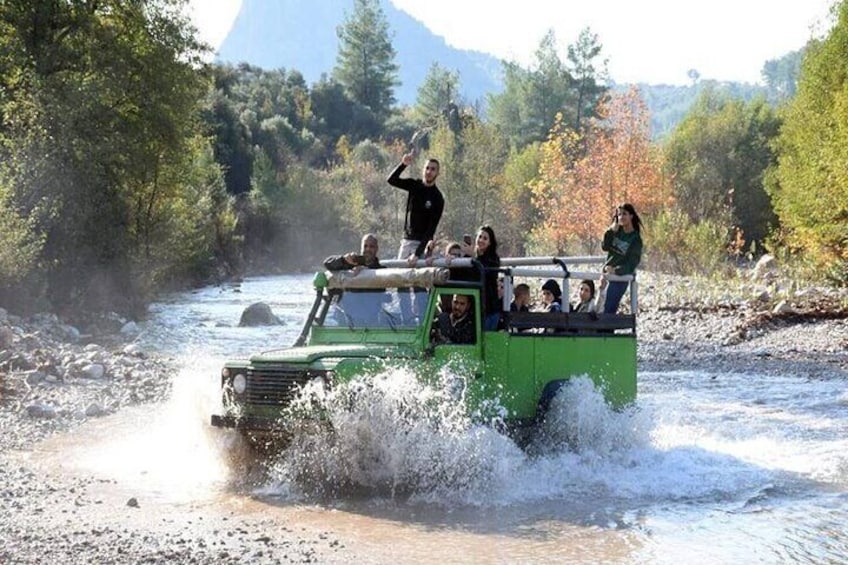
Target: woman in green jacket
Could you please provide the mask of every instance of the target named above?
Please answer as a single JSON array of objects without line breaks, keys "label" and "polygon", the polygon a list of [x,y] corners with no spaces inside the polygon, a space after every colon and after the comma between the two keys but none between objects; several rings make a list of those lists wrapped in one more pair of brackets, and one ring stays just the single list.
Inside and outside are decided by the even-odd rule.
[{"label": "woman in green jacket", "polygon": [[[604,264],[604,273],[616,275],[633,275],[641,259],[643,245],[641,237],[642,222],[632,204],[624,203],[617,208],[613,223],[605,233],[603,238],[602,249],[607,252],[607,258]],[[603,313],[616,313],[621,300],[628,286],[628,281],[609,281]]]}]

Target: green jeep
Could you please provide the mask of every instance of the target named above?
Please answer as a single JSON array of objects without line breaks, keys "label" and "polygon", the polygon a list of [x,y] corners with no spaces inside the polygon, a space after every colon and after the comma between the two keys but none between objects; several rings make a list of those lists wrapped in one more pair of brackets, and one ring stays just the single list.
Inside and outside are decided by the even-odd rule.
[{"label": "green jeep", "polygon": [[[384,261],[384,268],[316,273],[314,281],[316,296],[300,336],[292,347],[255,354],[248,359],[227,361],[222,371],[223,413],[211,416],[212,426],[238,429],[253,439],[269,436],[285,438],[293,423],[283,415],[307,382],[319,378],[328,386],[366,376],[390,364],[411,367],[420,378],[434,382],[439,369],[450,363],[463,367],[469,414],[484,414],[484,407],[497,403],[505,421],[507,431],[518,433],[539,422],[556,392],[573,377],[587,375],[603,393],[608,403],[618,408],[634,401],[636,394],[636,314],[510,312],[509,303],[515,278],[526,280],[598,278],[598,272],[570,272],[569,265],[602,262],[600,257],[568,258],[502,258],[504,293],[502,323],[497,331],[482,331],[481,306],[484,302],[483,266],[471,259],[455,259],[448,265],[443,260],[409,269],[403,261]],[[470,296],[474,332],[473,343],[455,344],[437,338],[437,315],[455,293]],[[636,312],[636,281],[631,282],[630,312]],[[609,277],[631,281],[629,277]]]}]

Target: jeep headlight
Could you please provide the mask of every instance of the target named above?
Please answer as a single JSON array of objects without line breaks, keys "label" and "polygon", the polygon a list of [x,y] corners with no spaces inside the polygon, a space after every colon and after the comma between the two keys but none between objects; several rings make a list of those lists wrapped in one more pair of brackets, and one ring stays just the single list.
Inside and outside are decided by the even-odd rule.
[{"label": "jeep headlight", "polygon": [[245,375],[242,373],[238,373],[233,377],[232,382],[232,388],[235,393],[239,395],[243,394],[246,390],[247,386],[247,381]]}]

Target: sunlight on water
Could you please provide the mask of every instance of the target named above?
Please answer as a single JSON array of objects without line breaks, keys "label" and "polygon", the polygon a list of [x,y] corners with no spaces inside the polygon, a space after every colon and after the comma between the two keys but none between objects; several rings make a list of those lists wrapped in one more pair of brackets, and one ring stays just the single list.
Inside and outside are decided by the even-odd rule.
[{"label": "sunlight on water", "polygon": [[231,444],[232,438],[222,436],[209,426],[209,415],[218,401],[217,378],[220,365],[219,360],[190,359],[174,379],[173,390],[168,401],[152,410],[148,406],[131,410],[132,417],[121,416],[116,425],[111,418],[104,418],[92,432],[102,436],[93,449],[84,449],[76,458],[75,464],[109,476],[133,488],[150,493],[169,501],[183,501],[203,499],[219,492],[229,478],[229,466],[225,454],[231,449],[239,449],[238,445]]}]

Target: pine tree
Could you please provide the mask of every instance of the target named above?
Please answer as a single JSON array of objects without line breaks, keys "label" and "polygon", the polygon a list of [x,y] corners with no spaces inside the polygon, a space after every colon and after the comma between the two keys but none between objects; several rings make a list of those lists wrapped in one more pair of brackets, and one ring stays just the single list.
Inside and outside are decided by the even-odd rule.
[{"label": "pine tree", "polygon": [[336,67],[333,72],[334,77],[343,85],[347,93],[353,100],[369,109],[381,124],[388,116],[395,101],[394,94],[394,87],[400,84],[397,78],[398,67],[394,60],[396,53],[391,43],[389,27],[378,0],[355,0],[353,14],[346,14],[344,23],[336,30],[340,41]]},{"label": "pine tree", "polygon": [[425,79],[418,91],[415,109],[416,119],[421,123],[428,123],[437,121],[439,117],[450,118],[450,112],[456,105],[459,87],[459,76],[457,72],[453,72],[440,66],[435,61],[431,66]]}]

